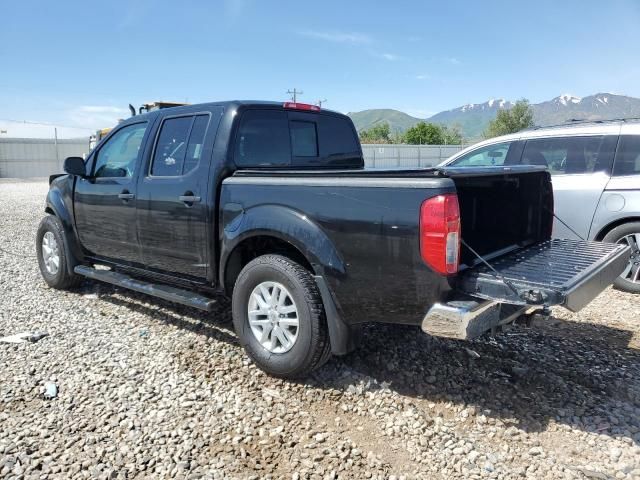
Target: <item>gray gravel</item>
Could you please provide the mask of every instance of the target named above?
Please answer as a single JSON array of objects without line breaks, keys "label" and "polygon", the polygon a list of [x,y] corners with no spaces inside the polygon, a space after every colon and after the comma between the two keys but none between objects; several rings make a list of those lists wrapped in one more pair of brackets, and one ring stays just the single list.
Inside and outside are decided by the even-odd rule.
[{"label": "gray gravel", "polygon": [[[579,315],[556,309],[553,321],[532,327],[518,325],[506,333],[466,344],[429,338],[414,327],[368,326],[362,348],[345,358],[334,359],[304,383],[287,382],[268,377],[249,363],[226,322],[230,314],[224,301],[213,316],[104,285],[88,282],[75,292],[60,292],[45,287],[33,257],[35,229],[42,215],[47,183],[0,183],[0,307],[0,336],[31,330],[50,333],[36,343],[0,344],[0,478],[463,478],[640,478],[640,299],[609,289]],[[45,398],[45,384],[56,384],[55,397]]]}]

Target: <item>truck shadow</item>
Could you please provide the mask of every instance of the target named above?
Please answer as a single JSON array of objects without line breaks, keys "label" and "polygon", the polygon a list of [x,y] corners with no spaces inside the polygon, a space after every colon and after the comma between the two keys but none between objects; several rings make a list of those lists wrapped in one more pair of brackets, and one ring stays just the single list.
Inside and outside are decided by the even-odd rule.
[{"label": "truck shadow", "polygon": [[[549,324],[530,328],[521,325],[494,337],[486,336],[472,342],[438,339],[424,334],[416,326],[373,324],[364,326],[361,346],[346,357],[336,357],[302,383],[313,388],[332,389],[355,395],[386,388],[411,399],[430,416],[430,404],[449,404],[474,412],[466,420],[511,425],[526,432],[543,432],[551,422],[566,425],[573,429],[616,437],[627,437],[640,445],[640,351],[637,345],[630,347],[632,332],[602,325],[569,321],[552,317]],[[211,314],[156,299],[151,307],[146,296],[101,284],[100,299],[139,312],[153,319],[215,340],[238,345],[230,320],[230,304],[221,299],[220,308]]]},{"label": "truck shadow", "polygon": [[[368,325],[365,329],[362,346],[350,355],[333,361],[317,372],[312,384],[355,390],[377,389],[387,386],[401,395],[414,398],[418,406],[429,412],[429,404],[449,402],[473,412],[467,421],[500,422],[528,432],[544,431],[550,422],[567,425],[574,429],[616,437],[630,437],[636,444],[640,444],[640,350],[629,346],[633,333],[601,325],[568,321],[552,317],[549,325],[533,328],[518,326],[508,332],[492,337],[486,336],[470,343],[425,336],[416,326]],[[361,379],[354,384],[353,376]]]}]

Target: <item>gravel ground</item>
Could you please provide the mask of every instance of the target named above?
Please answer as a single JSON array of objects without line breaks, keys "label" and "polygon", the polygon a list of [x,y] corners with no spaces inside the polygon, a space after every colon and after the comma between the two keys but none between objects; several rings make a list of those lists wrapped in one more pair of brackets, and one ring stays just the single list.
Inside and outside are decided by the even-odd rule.
[{"label": "gravel ground", "polygon": [[[64,292],[48,289],[40,277],[34,255],[34,234],[42,214],[47,183],[0,183],[0,249],[0,269],[0,336],[30,330],[50,333],[38,343],[0,344],[0,478],[479,478],[640,478],[640,298],[609,289],[578,315],[557,308],[550,322],[530,327],[519,325],[505,333],[468,343],[429,338],[414,327],[368,326],[362,347],[349,356],[332,360],[304,383],[294,383],[268,377],[248,362],[227,323],[230,313],[222,301],[218,313],[209,315],[101,284],[86,282],[78,291]],[[59,390],[54,399],[44,399],[44,384],[53,381]]]}]

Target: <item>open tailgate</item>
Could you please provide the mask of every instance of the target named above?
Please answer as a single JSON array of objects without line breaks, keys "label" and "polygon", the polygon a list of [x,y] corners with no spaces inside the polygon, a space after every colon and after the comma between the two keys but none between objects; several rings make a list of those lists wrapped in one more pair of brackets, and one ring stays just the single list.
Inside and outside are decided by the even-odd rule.
[{"label": "open tailgate", "polygon": [[505,303],[524,305],[561,305],[574,312],[579,311],[608,286],[621,274],[629,260],[631,251],[629,247],[617,244],[561,239],[554,239],[535,244],[493,259],[489,261],[495,272],[483,263],[460,273],[458,289],[476,297],[494,300]]}]

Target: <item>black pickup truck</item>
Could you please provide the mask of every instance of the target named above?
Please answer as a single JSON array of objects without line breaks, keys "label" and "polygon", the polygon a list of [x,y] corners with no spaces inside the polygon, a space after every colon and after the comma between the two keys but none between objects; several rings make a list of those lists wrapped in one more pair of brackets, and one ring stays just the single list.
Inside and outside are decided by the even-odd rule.
[{"label": "black pickup truck", "polygon": [[65,174],[51,177],[45,216],[37,233],[37,256],[44,280],[53,288],[70,288],[86,277],[209,311],[221,294],[231,297],[234,327],[242,345],[257,365],[271,374],[284,377],[303,376],[326,361],[331,354],[345,354],[355,347],[359,325],[365,322],[419,324],[429,334],[468,340],[517,317],[528,309],[561,305],[576,312],[619,276],[630,256],[629,247],[614,244],[552,239],[553,199],[549,173],[540,167],[521,166],[474,169],[366,170],[355,127],[348,117],[306,104],[235,101],[170,108],[131,117],[117,126],[84,160],[75,156],[65,160]]}]

